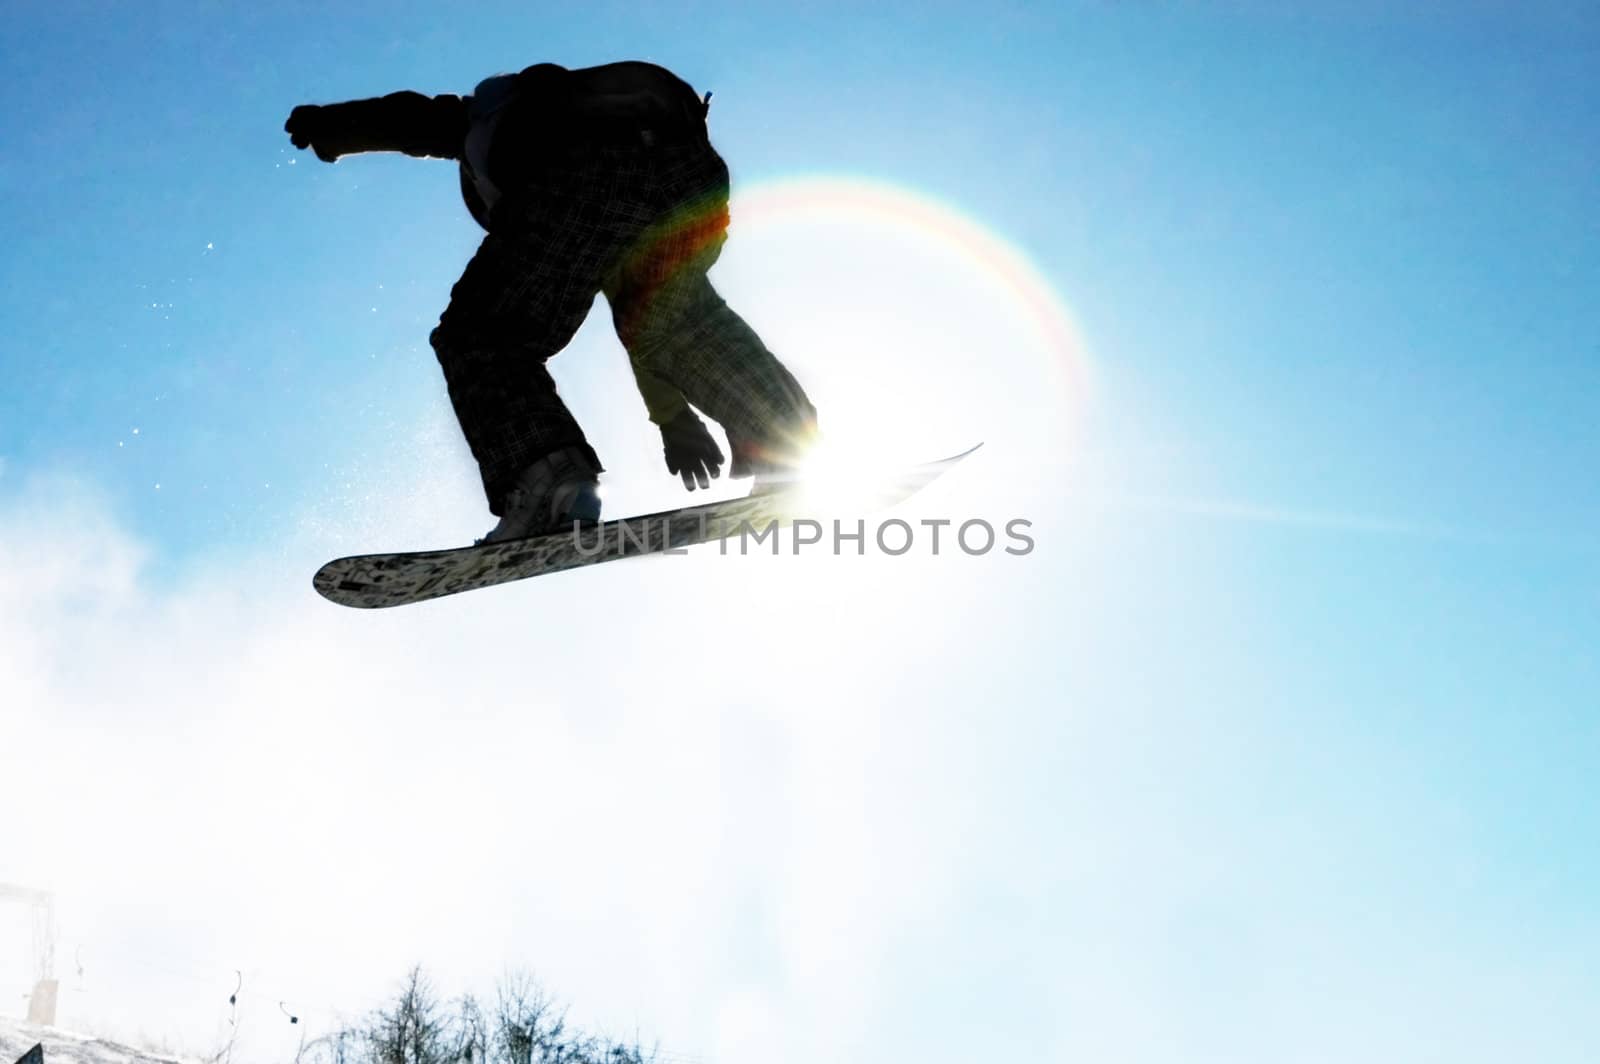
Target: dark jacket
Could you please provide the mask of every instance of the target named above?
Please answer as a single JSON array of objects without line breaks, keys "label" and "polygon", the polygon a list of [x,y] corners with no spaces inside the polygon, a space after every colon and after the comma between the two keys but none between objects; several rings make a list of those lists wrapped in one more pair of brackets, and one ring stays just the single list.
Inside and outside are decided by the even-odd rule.
[{"label": "dark jacket", "polygon": [[[324,159],[366,151],[397,151],[414,156],[453,159],[460,163],[463,200],[475,219],[488,230],[491,214],[484,190],[513,188],[525,174],[585,143],[705,139],[706,104],[684,80],[654,64],[630,61],[572,70],[553,64],[540,64],[481,83],[475,95],[425,95],[411,91],[317,107],[315,146]],[[498,106],[486,114],[485,92],[492,91]],[[478,128],[474,151],[468,152],[468,138]]]}]

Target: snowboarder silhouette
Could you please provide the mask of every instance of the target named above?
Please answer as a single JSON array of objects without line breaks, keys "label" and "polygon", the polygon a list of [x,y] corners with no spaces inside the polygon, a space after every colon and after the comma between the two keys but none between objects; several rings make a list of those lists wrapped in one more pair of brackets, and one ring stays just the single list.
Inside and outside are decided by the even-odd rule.
[{"label": "snowboarder silhouette", "polygon": [[706,276],[728,237],[729,174],[725,163],[710,144],[705,121],[710,99],[662,67],[640,61],[570,70],[548,62],[483,80],[469,96],[397,92],[380,98],[294,107],[284,127],[293,144],[329,162],[354,152],[387,151],[459,161],[461,192],[471,215],[487,232],[430,336],[458,419],[477,462],[491,513],[500,518],[485,543],[536,535],[599,518],[598,458],[560,396],[544,363],[571,341],[599,292],[604,292],[650,419],[660,428],[667,467],[691,490],[718,476],[725,457],[691,404],[725,428],[732,453],[730,477],[756,476],[756,486],[794,462],[814,432],[816,412],[797,381],[714,289]]}]

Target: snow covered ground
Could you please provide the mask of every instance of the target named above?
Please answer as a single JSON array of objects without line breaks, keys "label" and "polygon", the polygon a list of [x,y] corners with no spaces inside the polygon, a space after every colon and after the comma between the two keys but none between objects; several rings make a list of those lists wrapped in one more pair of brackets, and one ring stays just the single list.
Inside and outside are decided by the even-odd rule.
[{"label": "snow covered ground", "polygon": [[191,1064],[182,1058],[155,1055],[111,1042],[50,1027],[38,1027],[14,1020],[0,1018],[0,1064],[11,1064],[36,1044],[43,1044],[45,1064]]}]

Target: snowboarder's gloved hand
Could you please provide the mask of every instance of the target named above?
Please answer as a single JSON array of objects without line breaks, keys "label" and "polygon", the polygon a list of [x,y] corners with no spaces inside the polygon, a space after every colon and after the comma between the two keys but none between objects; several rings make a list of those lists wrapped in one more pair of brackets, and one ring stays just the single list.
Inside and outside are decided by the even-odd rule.
[{"label": "snowboarder's gloved hand", "polygon": [[686,489],[692,491],[697,486],[704,489],[709,487],[710,480],[719,477],[724,456],[702,420],[686,405],[678,414],[661,427],[666,465],[670,472],[680,475]]},{"label": "snowboarder's gloved hand", "polygon": [[303,149],[309,146],[324,162],[335,162],[339,154],[326,143],[327,127],[322,107],[317,105],[300,105],[293,108],[284,128],[289,133],[291,142],[296,148]]}]

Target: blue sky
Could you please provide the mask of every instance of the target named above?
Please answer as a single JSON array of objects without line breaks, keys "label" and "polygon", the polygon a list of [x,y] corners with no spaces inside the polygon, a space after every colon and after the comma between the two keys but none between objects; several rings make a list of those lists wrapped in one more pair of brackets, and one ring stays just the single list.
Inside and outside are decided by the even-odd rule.
[{"label": "blue sky", "polygon": [[[461,985],[525,963],[594,1024],[643,1033],[691,1059],[1077,1057],[1132,1060],[1593,1059],[1600,911],[1597,702],[1600,353],[1598,14],[1583,4],[1238,4],[672,6],[410,5],[27,5],[0,25],[5,340],[0,365],[0,751],[37,806],[13,807],[0,878],[57,890],[63,942],[92,960],[65,1019],[204,1046],[240,967],[319,1023],[363,1006],[417,959]],[[312,568],[335,553],[463,542],[490,526],[425,338],[477,239],[447,163],[369,156],[327,166],[289,148],[280,128],[289,107],[410,89],[466,92],[484,75],[544,62],[651,58],[714,93],[712,133],[748,206],[713,279],[811,387],[831,434],[950,451],[982,438],[987,447],[905,515],[1033,519],[1039,548],[1027,558],[681,559],[562,577],[377,617],[328,608],[308,588]],[[600,308],[553,369],[607,459],[614,514],[677,500]],[[396,863],[394,849],[420,823],[442,855],[425,873]],[[252,1012],[252,1053],[282,1057],[274,1000]],[[26,989],[18,926],[0,923],[0,979]],[[1073,326],[1074,351],[1040,341],[1037,291]],[[797,185],[819,204],[810,213],[762,214],[762,194]],[[844,209],[861,187],[939,226]]]}]

